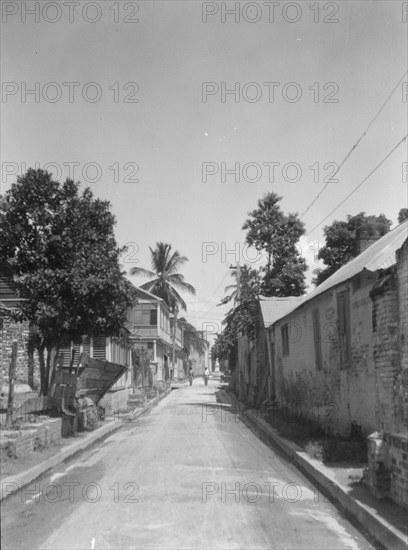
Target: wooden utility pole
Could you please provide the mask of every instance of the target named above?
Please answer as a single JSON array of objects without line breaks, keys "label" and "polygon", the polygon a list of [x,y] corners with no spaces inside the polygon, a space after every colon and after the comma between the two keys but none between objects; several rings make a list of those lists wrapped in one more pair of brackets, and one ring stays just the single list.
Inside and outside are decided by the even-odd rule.
[{"label": "wooden utility pole", "polygon": [[9,382],[8,401],[6,417],[6,429],[10,429],[11,427],[13,411],[14,395],[14,382],[16,370],[17,358],[17,353],[18,345],[17,341],[12,341],[12,349],[11,360],[9,368]]},{"label": "wooden utility pole", "polygon": [[230,264],[229,269],[234,269],[236,270],[237,290],[237,295],[236,300],[238,305],[239,305],[241,298],[241,267],[238,261],[235,266],[231,265]]}]

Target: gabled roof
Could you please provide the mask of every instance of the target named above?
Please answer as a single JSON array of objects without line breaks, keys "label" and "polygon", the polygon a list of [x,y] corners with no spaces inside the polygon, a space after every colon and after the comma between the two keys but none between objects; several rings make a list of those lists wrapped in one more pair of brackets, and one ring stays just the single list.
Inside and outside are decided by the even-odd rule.
[{"label": "gabled roof", "polygon": [[140,287],[134,287],[136,288],[136,292],[144,298],[151,301],[162,302],[164,300],[159,297]]},{"label": "gabled roof", "polygon": [[301,303],[295,304],[284,313],[275,319],[274,322],[290,313],[305,303],[328,290],[350,279],[365,270],[372,272],[389,268],[396,264],[396,253],[408,238],[408,219],[402,223],[375,242],[355,258],[343,266],[330,277],[313,290],[307,295],[302,297]]},{"label": "gabled roof", "polygon": [[372,272],[386,269],[396,264],[396,252],[403,244],[408,237],[408,219],[387,233],[355,258],[343,266],[330,277],[307,295],[306,299],[308,300],[345,281],[351,278],[364,270],[367,270]]},{"label": "gabled roof", "polygon": [[260,305],[265,328],[269,327],[273,323],[303,301],[305,297],[304,296],[298,297],[267,297],[259,296],[259,301]]}]

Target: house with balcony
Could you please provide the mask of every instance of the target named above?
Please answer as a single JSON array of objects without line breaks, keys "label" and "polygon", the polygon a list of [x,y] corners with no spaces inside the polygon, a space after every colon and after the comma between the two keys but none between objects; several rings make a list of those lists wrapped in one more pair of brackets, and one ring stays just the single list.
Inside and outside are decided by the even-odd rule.
[{"label": "house with balcony", "polygon": [[[183,348],[182,323],[178,320],[174,323],[174,317],[164,300],[145,290],[137,287],[138,297],[138,303],[129,309],[126,328],[129,332],[129,336],[136,349],[145,349],[150,357],[150,363],[152,371],[153,385],[162,386],[169,380],[182,377],[183,370],[181,358],[177,358]],[[176,365],[172,365],[173,347],[173,336],[174,326],[176,331],[175,339]]]}]

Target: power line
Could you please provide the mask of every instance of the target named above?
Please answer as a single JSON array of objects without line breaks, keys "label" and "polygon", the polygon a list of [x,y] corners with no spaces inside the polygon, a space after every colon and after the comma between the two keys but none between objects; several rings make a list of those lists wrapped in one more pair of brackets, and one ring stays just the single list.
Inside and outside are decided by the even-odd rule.
[{"label": "power line", "polygon": [[[194,316],[190,315],[186,312],[186,316],[190,317],[191,318],[199,318],[204,317],[204,315],[209,313],[212,309],[214,309],[215,305],[212,305],[209,309],[205,310],[203,307],[200,311],[196,312]],[[226,271],[220,282],[215,290],[210,297],[208,301],[210,301],[216,294],[228,275],[229,275],[229,271]],[[205,314],[203,315],[200,314]]]},{"label": "power line", "polygon": [[300,219],[302,219],[306,213],[307,213],[331,182],[332,178],[338,174],[341,168],[355,150],[366,134],[372,125],[378,117],[394,93],[397,88],[398,88],[408,72],[407,70],[399,80],[379,109],[366,128],[340,164],[324,186],[300,216]]},{"label": "power line", "polygon": [[391,155],[407,138],[408,134],[406,134],[391,150],[382,160],[348,195],[328,214],[301,239],[305,239],[308,236],[325,221],[352,195],[362,186]]}]

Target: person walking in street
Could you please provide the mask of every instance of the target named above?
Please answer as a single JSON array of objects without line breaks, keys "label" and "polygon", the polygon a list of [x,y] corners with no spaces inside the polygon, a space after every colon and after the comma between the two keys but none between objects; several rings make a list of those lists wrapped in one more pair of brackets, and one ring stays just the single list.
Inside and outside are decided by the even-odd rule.
[{"label": "person walking in street", "polygon": [[204,376],[204,382],[206,386],[208,385],[209,373],[210,375],[208,368],[206,368],[204,372],[203,378]]},{"label": "person walking in street", "polygon": [[190,367],[189,372],[189,383],[191,387],[193,382],[194,377],[194,373],[192,367]]}]

